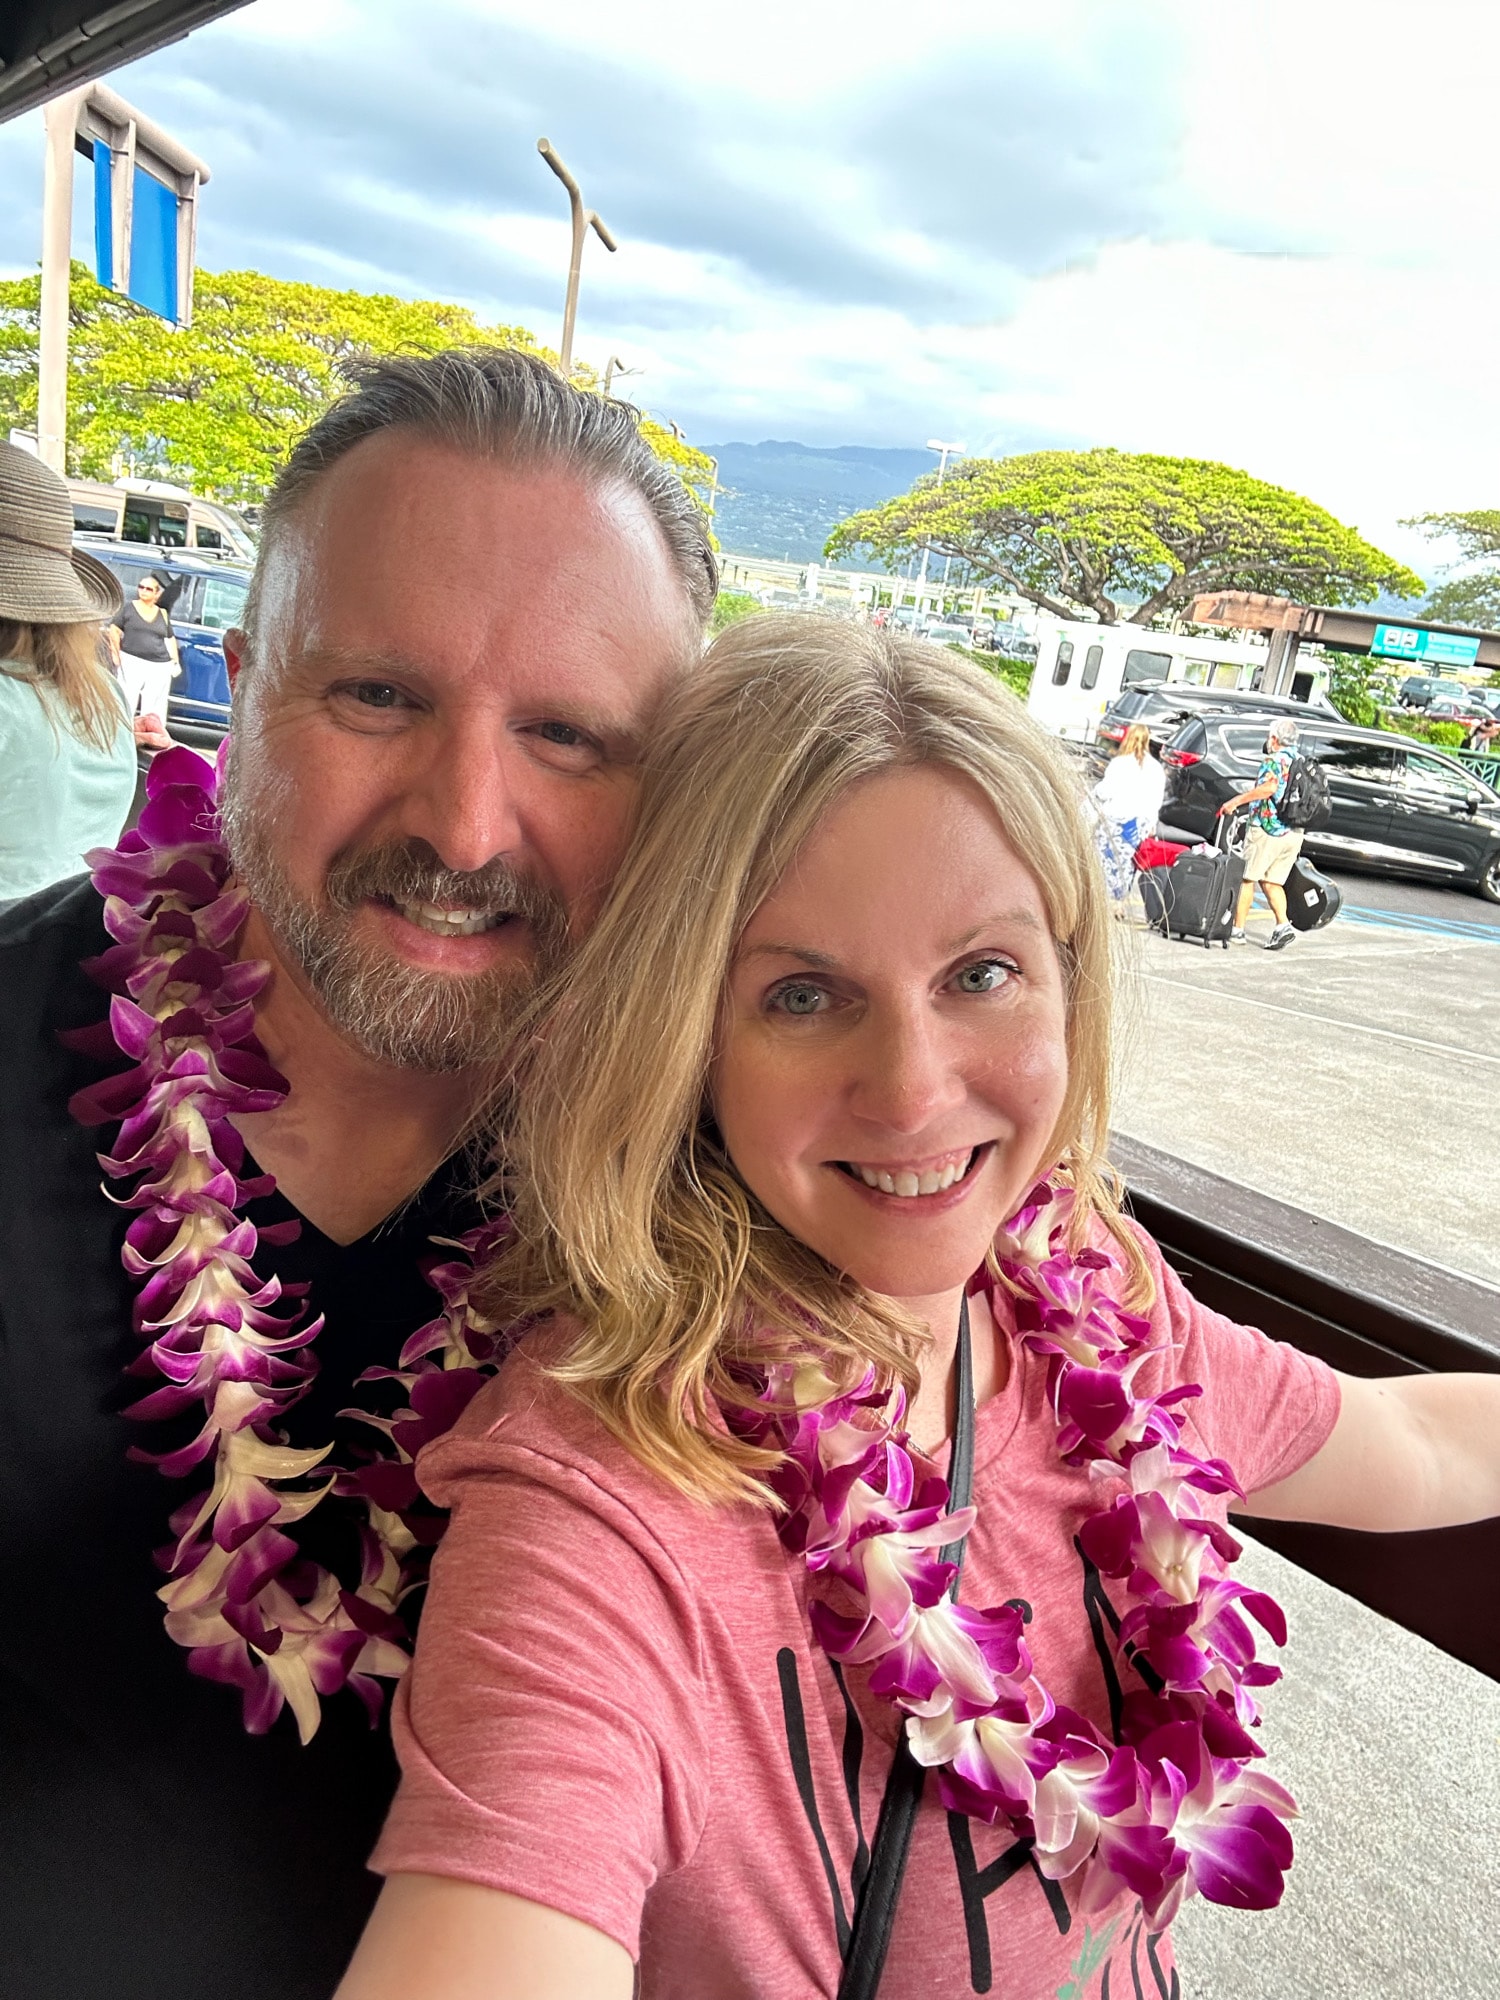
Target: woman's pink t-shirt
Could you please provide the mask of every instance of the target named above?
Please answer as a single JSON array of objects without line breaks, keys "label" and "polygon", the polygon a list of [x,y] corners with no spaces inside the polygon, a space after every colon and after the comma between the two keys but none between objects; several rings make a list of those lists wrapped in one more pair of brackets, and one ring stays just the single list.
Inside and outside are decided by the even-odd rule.
[{"label": "woman's pink t-shirt", "polygon": [[[394,1732],[405,1775],[372,1866],[459,1878],[546,1904],[608,1933],[638,1959],[643,2000],[795,2000],[835,1995],[849,1920],[889,1769],[898,1718],[854,1669],[840,1677],[810,1637],[806,1567],[783,1552],[769,1511],[748,1505],[708,1510],[649,1475],[524,1348],[476,1399],[456,1431],[421,1455],[421,1483],[453,1515],[436,1563],[414,1664],[397,1697]],[[1177,1994],[1169,1938],[1147,1933],[1134,1899],[1124,1897],[1090,1922],[1075,1921],[1064,1889],[1044,1882],[1009,1834],[943,1811],[929,1778],[915,1830],[881,2000],[932,2000],[990,1991],[1014,2000],[1108,2000]],[[1007,1386],[976,1417],[975,1502],[961,1594],[974,1605],[1025,1599],[1036,1673],[1055,1698],[1109,1728],[1109,1666],[1095,1637],[1075,1530],[1108,1497],[1061,1463],[1045,1395],[1045,1363],[1016,1345]],[[1176,1353],[1139,1386],[1194,1380],[1205,1394],[1187,1407],[1191,1448],[1231,1460],[1248,1492],[1290,1476],[1326,1442],[1339,1410],[1336,1377],[1320,1362],[1199,1307],[1147,1243],[1159,1293],[1153,1316]]]}]

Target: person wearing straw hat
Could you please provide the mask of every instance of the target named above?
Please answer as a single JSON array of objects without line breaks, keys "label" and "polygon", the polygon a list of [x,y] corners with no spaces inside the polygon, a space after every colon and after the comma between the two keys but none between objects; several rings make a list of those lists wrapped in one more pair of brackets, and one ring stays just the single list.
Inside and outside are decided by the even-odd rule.
[{"label": "person wearing straw hat", "polygon": [[122,599],[111,572],[92,556],[72,548],[73,517],[66,485],[56,473],[13,443],[0,443],[0,902],[21,898],[79,871],[85,851],[115,841],[131,811],[137,776],[134,734],[117,685],[101,657],[101,624],[115,615]]}]

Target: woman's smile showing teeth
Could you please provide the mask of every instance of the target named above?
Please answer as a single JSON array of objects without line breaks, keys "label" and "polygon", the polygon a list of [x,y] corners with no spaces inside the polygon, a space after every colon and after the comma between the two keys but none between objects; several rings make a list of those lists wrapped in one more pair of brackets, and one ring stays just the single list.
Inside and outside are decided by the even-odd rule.
[{"label": "woman's smile showing teeth", "polygon": [[982,1149],[968,1148],[923,1161],[897,1165],[872,1165],[859,1162],[839,1162],[840,1169],[875,1191],[907,1200],[943,1193],[965,1177]]}]

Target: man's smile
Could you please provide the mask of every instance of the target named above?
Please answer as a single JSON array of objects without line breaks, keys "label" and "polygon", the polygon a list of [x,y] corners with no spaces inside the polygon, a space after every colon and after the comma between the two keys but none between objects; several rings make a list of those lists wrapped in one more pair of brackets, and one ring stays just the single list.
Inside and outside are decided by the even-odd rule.
[{"label": "man's smile", "polygon": [[498,928],[511,921],[515,913],[509,908],[478,909],[471,907],[447,907],[425,901],[406,901],[387,896],[371,899],[397,913],[407,922],[436,936],[444,937],[477,935]]}]

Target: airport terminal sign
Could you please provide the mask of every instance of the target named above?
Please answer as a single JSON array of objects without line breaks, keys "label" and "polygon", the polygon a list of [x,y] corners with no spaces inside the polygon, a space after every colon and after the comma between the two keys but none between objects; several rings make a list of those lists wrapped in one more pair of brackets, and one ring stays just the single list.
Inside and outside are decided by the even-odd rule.
[{"label": "airport terminal sign", "polygon": [[1478,635],[1466,636],[1396,625],[1377,624],[1370,648],[1370,653],[1385,657],[1432,665],[1453,666],[1468,666],[1476,663],[1480,643]]}]

